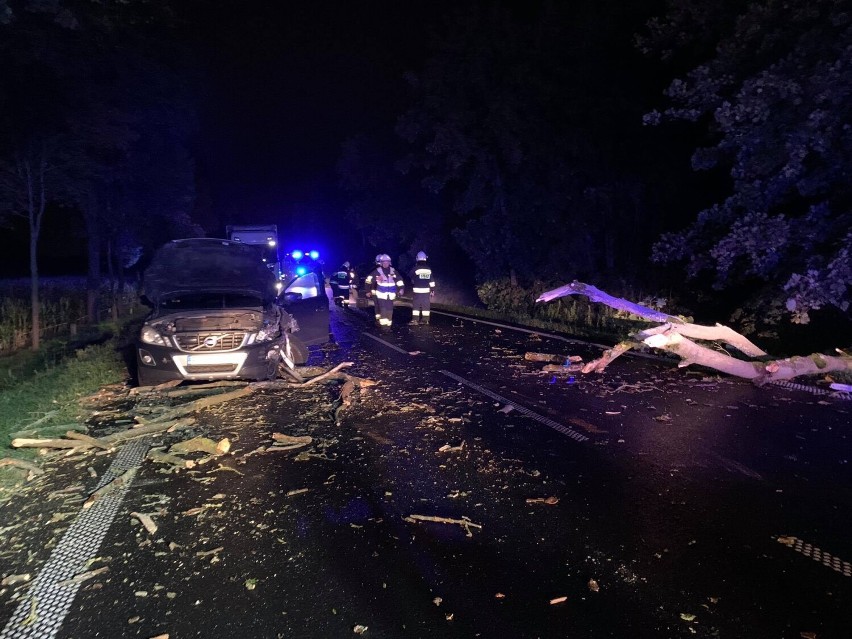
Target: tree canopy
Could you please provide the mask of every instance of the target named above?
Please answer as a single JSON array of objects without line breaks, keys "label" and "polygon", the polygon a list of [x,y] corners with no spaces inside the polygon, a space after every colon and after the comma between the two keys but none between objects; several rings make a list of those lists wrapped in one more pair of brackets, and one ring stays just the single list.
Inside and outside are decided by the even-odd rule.
[{"label": "tree canopy", "polygon": [[726,172],[730,186],[685,229],[664,235],[654,248],[653,258],[660,262],[684,262],[690,278],[709,272],[717,289],[746,285],[763,286],[762,309],[786,309],[794,322],[807,323],[811,311],[830,305],[848,313],[852,292],[852,124],[849,119],[852,96],[852,14],[848,3],[841,0],[762,0],[746,3],[695,0],[672,2],[668,15],[652,20],[638,41],[643,50],[671,61],[699,61],[672,82],[666,92],[670,106],[645,116],[649,125],[675,120],[692,122],[704,133],[706,142],[696,149],[691,160],[695,170]]},{"label": "tree canopy", "polygon": [[[411,152],[400,166],[419,175],[424,188],[443,195],[452,206],[454,237],[470,256],[482,280],[508,275],[552,280],[634,271],[640,257],[634,249],[636,237],[656,225],[636,166],[622,160],[629,151],[644,155],[637,136],[639,112],[630,75],[636,64],[625,45],[629,40],[630,11],[621,11],[619,23],[608,13],[608,3],[568,5],[533,3],[522,11],[508,3],[494,3],[484,8],[466,7],[447,21],[446,30],[435,39],[434,53],[421,72],[409,74],[413,104],[398,122],[397,132],[411,144]],[[644,227],[637,222],[642,215],[648,216]],[[627,53],[618,63],[615,51]]]}]

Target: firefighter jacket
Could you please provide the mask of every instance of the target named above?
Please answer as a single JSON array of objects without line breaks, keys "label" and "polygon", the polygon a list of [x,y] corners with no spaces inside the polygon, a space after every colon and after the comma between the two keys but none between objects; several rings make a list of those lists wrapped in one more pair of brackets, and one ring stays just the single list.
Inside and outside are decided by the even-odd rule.
[{"label": "firefighter jacket", "polygon": [[330,283],[338,288],[341,292],[348,292],[353,283],[353,277],[351,272],[342,267],[338,270],[330,275]]},{"label": "firefighter jacket", "polygon": [[378,299],[388,299],[392,300],[396,298],[397,293],[402,294],[404,282],[395,269],[392,267],[385,269],[378,267],[367,275],[365,282],[366,287],[372,291]]},{"label": "firefighter jacket", "polygon": [[433,277],[432,272],[426,261],[417,261],[414,269],[411,273],[412,287],[413,294],[428,294],[435,290],[435,281]]}]

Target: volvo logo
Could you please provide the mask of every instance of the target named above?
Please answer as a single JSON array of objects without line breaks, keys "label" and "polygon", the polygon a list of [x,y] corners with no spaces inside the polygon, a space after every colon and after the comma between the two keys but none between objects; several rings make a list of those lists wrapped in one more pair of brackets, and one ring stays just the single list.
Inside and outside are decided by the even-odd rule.
[{"label": "volvo logo", "polygon": [[216,346],[220,340],[220,336],[212,335],[205,338],[203,343],[207,347],[211,348]]}]

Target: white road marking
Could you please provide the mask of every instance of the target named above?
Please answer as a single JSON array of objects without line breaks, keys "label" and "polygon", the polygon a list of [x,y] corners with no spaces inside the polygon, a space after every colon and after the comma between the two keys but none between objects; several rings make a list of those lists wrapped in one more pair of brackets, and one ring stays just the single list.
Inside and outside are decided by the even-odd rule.
[{"label": "white road marking", "polygon": [[[57,634],[81,583],[73,582],[72,578],[83,571],[88,561],[94,558],[130,486],[126,483],[105,495],[86,510],[81,510],[70,527],[66,531],[0,634],[0,639],[50,639]],[[124,445],[95,489],[105,485],[128,470],[139,468],[151,443],[145,438]]]},{"label": "white road marking", "polygon": [[589,441],[588,437],[569,428],[547,417],[538,414],[510,400],[471,381],[461,377],[449,371],[441,370],[439,372],[491,398],[511,407],[515,410],[534,420],[547,426],[579,442]]},{"label": "white road marking", "polygon": [[773,538],[777,541],[787,546],[797,552],[841,574],[846,577],[852,576],[852,564],[837,557],[828,552],[810,544],[799,538],[791,536],[779,536]]},{"label": "white road marking", "polygon": [[374,335],[367,332],[363,332],[363,335],[372,339],[396,351],[406,355],[410,355],[409,352],[394,345]]}]

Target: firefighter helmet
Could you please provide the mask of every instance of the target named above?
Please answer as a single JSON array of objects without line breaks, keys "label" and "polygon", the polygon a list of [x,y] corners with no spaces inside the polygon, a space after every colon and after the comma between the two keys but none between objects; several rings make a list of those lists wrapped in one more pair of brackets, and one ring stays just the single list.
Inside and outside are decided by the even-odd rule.
[{"label": "firefighter helmet", "polygon": [[343,268],[348,270],[350,267],[350,263],[347,261],[345,261],[342,265]]},{"label": "firefighter helmet", "polygon": [[391,260],[390,256],[387,254],[380,254],[376,256],[376,264],[386,261],[390,262]]},{"label": "firefighter helmet", "polygon": [[428,257],[425,252],[421,251],[419,251],[416,256],[416,260],[419,261],[425,261],[429,258]]}]

